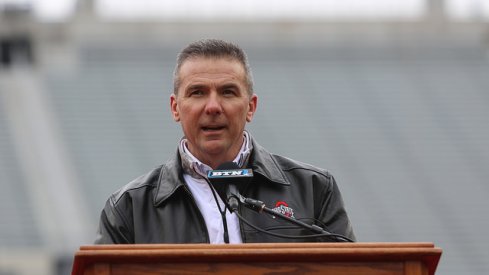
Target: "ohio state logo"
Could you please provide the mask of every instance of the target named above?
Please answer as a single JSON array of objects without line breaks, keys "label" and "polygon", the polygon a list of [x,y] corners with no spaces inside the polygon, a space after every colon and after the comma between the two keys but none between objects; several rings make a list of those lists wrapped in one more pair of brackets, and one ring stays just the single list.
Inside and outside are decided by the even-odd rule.
[{"label": "ohio state logo", "polygon": [[289,207],[287,203],[283,201],[278,201],[275,206],[276,207],[272,209],[273,211],[284,215],[290,218],[295,218],[294,215],[294,211],[293,209]]}]

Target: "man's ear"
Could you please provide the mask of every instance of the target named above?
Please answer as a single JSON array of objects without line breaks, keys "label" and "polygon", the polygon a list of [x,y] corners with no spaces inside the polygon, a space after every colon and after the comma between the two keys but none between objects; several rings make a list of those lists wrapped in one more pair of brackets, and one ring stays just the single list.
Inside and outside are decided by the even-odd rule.
[{"label": "man's ear", "polygon": [[173,118],[176,122],[179,122],[180,120],[179,110],[177,102],[177,97],[173,92],[170,97],[170,105]]},{"label": "man's ear", "polygon": [[256,94],[253,94],[250,99],[249,103],[249,107],[248,112],[246,116],[246,120],[247,122],[251,122],[255,112],[256,112],[258,98]]}]

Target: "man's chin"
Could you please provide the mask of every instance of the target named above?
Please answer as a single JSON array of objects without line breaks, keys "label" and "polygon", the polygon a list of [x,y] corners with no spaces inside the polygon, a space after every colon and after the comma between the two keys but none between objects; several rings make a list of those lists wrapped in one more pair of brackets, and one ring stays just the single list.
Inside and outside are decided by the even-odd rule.
[{"label": "man's chin", "polygon": [[210,142],[212,143],[206,142],[208,143],[204,146],[204,150],[203,151],[209,155],[216,156],[224,153],[224,147],[225,147],[222,142]]}]

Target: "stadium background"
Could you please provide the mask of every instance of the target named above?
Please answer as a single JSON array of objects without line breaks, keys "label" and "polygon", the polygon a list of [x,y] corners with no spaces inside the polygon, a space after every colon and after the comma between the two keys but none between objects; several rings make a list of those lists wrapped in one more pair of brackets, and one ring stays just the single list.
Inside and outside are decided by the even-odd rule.
[{"label": "stadium background", "polygon": [[464,0],[356,1],[250,1],[246,4],[229,1],[132,1],[52,1],[65,8],[65,12],[52,12],[38,1],[2,1],[0,5],[0,39],[1,51],[0,84],[0,267],[1,275],[40,274],[69,274],[74,250],[93,241],[99,214],[109,194],[128,182],[168,159],[174,152],[181,133],[179,126],[170,119],[169,96],[172,89],[172,72],[177,52],[187,43],[202,38],[219,38],[239,43],[249,55],[259,99],[258,112],[248,128],[261,144],[273,152],[326,168],[337,178],[358,239],[362,242],[433,242],[444,250],[438,269],[439,274],[488,274],[489,183],[489,1]]}]

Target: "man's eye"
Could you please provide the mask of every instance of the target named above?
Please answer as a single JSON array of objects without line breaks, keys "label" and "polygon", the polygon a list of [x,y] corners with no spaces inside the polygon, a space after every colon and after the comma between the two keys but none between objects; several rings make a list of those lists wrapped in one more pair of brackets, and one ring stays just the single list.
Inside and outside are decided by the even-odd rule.
[{"label": "man's eye", "polygon": [[199,96],[204,94],[205,93],[201,90],[196,90],[192,91],[188,94],[191,96]]},{"label": "man's eye", "polygon": [[227,96],[231,96],[236,95],[236,91],[235,91],[231,89],[225,89],[227,90],[223,90],[222,93],[223,95]]}]

